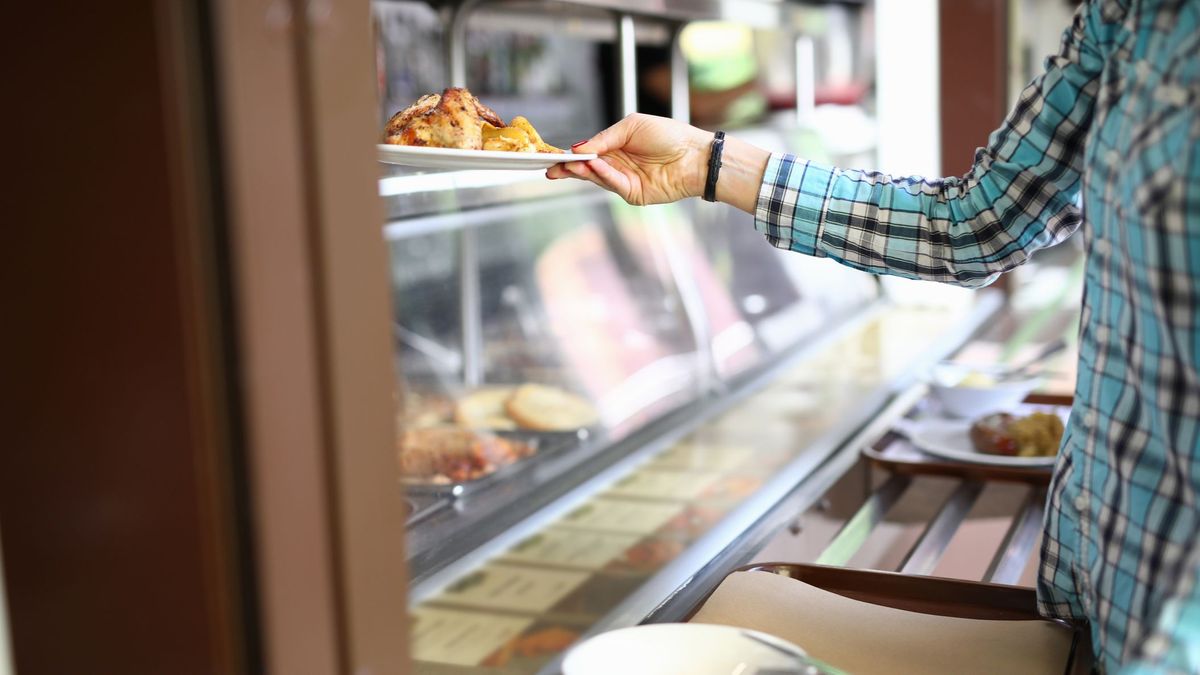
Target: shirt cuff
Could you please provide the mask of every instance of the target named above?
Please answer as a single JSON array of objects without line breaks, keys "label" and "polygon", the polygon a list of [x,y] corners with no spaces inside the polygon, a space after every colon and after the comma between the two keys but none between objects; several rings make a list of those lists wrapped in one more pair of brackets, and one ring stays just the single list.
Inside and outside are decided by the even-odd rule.
[{"label": "shirt cuff", "polygon": [[819,256],[825,256],[818,246],[823,226],[823,218],[835,169],[803,160],[789,154],[773,153],[769,159],[759,191],[755,216],[755,229],[763,234],[771,244],[779,248]]}]

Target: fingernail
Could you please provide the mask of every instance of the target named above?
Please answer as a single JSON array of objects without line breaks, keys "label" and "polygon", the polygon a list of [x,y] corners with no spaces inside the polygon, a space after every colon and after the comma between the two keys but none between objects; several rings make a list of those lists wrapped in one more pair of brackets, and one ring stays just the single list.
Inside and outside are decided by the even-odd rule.
[{"label": "fingernail", "polygon": [[572,150],[588,142],[591,139],[585,139],[576,142],[570,146]]}]

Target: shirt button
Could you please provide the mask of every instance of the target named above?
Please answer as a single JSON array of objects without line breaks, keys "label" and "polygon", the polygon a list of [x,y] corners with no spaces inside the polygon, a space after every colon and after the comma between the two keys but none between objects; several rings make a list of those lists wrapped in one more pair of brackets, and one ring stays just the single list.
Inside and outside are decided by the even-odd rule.
[{"label": "shirt button", "polygon": [[1073,503],[1076,509],[1081,512],[1086,511],[1088,507],[1088,500],[1085,494],[1080,494],[1074,497]]},{"label": "shirt button", "polygon": [[1093,251],[1097,254],[1107,256],[1111,251],[1111,243],[1105,239],[1097,239],[1093,245]]},{"label": "shirt button", "polygon": [[1089,411],[1084,415],[1084,423],[1087,427],[1091,428],[1095,427],[1098,417],[1095,411]]}]

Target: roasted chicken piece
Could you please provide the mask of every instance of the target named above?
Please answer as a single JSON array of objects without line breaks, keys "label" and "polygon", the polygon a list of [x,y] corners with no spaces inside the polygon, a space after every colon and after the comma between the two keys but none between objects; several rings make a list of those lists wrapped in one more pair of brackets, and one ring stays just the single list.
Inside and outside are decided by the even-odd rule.
[{"label": "roasted chicken piece", "polygon": [[441,99],[441,94],[427,94],[419,98],[416,102],[392,116],[386,125],[384,135],[386,139],[399,135],[414,117],[428,113],[437,106]]},{"label": "roasted chicken piece", "polygon": [[416,103],[394,115],[385,128],[385,143],[398,145],[425,146],[477,150],[483,148],[482,127],[485,122],[495,127],[505,127],[505,123],[495,112],[482,103],[465,88],[446,88],[441,95],[423,95]]}]

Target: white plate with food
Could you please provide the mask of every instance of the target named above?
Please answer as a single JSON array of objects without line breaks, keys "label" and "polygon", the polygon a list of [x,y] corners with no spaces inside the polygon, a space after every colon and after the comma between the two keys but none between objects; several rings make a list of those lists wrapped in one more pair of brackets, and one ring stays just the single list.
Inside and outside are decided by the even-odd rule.
[{"label": "white plate with food", "polygon": [[[1057,450],[1062,434],[1062,419],[1053,413],[1038,413],[1022,416],[999,413],[986,416],[976,421],[933,418],[907,422],[899,430],[917,447],[927,453],[946,459],[998,466],[1027,467],[1053,467],[1057,457]],[[1012,422],[1019,422],[1015,429]]]},{"label": "white plate with food", "polygon": [[569,153],[546,143],[526,117],[518,116],[507,122],[464,88],[451,87],[438,94],[429,94],[421,97],[411,105],[399,111],[388,121],[378,148],[378,157],[381,162],[422,168],[445,169],[544,169],[558,163],[595,159],[597,155]]},{"label": "white plate with food", "polygon": [[378,144],[378,160],[383,163],[430,169],[447,169],[451,170],[466,169],[530,170],[544,169],[559,163],[595,159],[598,155],[588,154],[492,151]]}]

